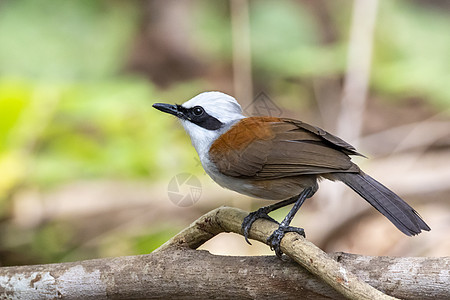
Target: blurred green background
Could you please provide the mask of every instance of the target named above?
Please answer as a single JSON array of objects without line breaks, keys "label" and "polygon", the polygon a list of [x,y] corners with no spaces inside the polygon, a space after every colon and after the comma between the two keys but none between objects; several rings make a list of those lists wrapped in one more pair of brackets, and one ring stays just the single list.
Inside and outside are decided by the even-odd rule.
[{"label": "blurred green background", "polygon": [[[338,109],[346,79],[353,1],[248,1],[248,18],[233,31],[232,20],[240,20],[228,1],[96,1],[0,0],[0,265],[44,263],[150,252],[206,211],[224,204],[254,209],[267,203],[224,191],[205,176],[188,138],[174,119],[151,108],[154,102],[182,103],[202,91],[218,90],[238,96],[236,78],[239,74],[239,34],[249,32],[248,39],[252,87],[247,98],[237,100],[246,108],[260,92],[264,92],[286,116],[304,120],[336,132],[340,117]],[[450,243],[435,247],[450,225],[449,201],[450,135],[450,6],[448,1],[382,1],[378,3],[373,41],[369,87],[359,148],[373,158],[361,166],[376,173],[420,211],[433,230],[415,243],[395,232],[383,248],[363,248],[366,239],[386,241],[386,233],[397,230],[367,207],[350,216],[348,212],[338,225],[325,225],[328,218],[339,218],[339,204],[314,199],[297,221],[324,250],[354,251],[366,254],[435,255],[450,254]],[[203,188],[201,200],[189,208],[178,207],[168,200],[167,185],[172,177],[183,172],[192,173],[201,180]],[[270,254],[264,245],[250,248],[237,236],[232,247],[225,237],[205,247],[216,253]],[[364,224],[373,224],[372,228],[387,226],[377,233],[359,228]],[[410,243],[421,244],[420,250],[412,251]],[[308,231],[308,224],[316,224],[322,224]],[[355,239],[349,237],[355,229]]]}]

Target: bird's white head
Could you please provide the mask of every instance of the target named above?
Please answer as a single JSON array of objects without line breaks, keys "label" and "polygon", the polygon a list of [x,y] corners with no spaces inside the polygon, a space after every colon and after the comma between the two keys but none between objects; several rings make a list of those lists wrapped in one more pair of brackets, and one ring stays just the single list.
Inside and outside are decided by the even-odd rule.
[{"label": "bird's white head", "polygon": [[154,104],[153,107],[164,112],[177,116],[181,122],[184,128],[189,135],[193,145],[196,149],[200,157],[206,155],[212,143],[223,133],[238,121],[244,118],[241,107],[237,101],[232,96],[219,92],[204,92],[187,101],[181,105],[174,105],[159,103]]}]

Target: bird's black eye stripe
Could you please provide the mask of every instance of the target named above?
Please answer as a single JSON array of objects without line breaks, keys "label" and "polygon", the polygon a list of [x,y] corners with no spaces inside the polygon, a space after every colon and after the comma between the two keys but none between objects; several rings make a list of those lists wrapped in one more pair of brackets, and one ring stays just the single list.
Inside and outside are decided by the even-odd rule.
[{"label": "bird's black eye stripe", "polygon": [[205,111],[203,107],[199,106],[195,106],[191,108],[186,108],[180,105],[177,105],[177,110],[183,115],[182,118],[191,122],[206,129],[211,130],[216,130],[221,128],[224,124],[214,117],[210,115]]}]

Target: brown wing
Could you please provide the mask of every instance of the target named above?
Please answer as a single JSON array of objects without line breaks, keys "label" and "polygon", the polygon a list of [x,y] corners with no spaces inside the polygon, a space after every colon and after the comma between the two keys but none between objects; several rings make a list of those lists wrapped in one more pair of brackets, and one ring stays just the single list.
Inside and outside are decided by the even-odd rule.
[{"label": "brown wing", "polygon": [[346,142],[340,138],[331,134],[324,130],[320,128],[294,119],[282,118],[281,120],[285,122],[290,123],[294,125],[300,129],[303,129],[318,136],[322,138],[330,144],[328,145],[336,149],[340,150],[346,154],[351,155],[355,155],[365,157],[363,154],[358,153],[354,147]]},{"label": "brown wing", "polygon": [[213,143],[210,150],[210,158],[217,166],[220,172],[226,175],[236,177],[248,177],[264,179],[269,179],[310,174],[319,174],[337,172],[358,172],[359,168],[350,161],[349,155],[360,155],[353,147],[344,141],[321,129],[295,120],[264,117],[251,117],[240,121]]}]

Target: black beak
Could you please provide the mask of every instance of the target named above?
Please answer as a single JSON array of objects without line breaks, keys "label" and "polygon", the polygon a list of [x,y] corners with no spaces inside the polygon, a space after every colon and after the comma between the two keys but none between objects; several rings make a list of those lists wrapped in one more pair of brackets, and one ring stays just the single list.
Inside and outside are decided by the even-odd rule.
[{"label": "black beak", "polygon": [[174,115],[178,117],[181,117],[182,114],[178,109],[176,105],[167,104],[163,103],[156,103],[152,105],[155,108],[163,112],[168,113]]}]

